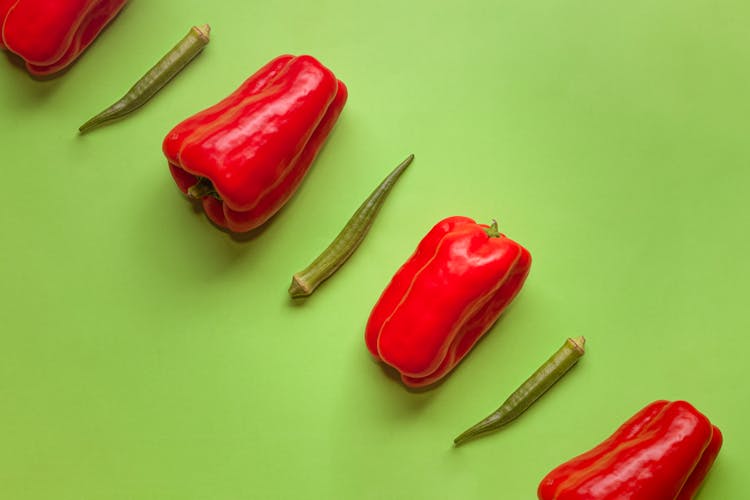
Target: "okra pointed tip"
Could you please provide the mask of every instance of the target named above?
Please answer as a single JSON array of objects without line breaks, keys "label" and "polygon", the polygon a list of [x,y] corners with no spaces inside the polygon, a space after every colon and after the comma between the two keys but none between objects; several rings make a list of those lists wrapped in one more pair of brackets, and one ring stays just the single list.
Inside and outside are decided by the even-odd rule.
[{"label": "okra pointed tip", "polygon": [[78,128],[79,134],[84,134],[96,126],[93,122],[93,120],[89,120],[82,125]]},{"label": "okra pointed tip", "polygon": [[453,439],[453,447],[457,447],[464,443],[468,438],[465,437],[464,434],[462,434]]},{"label": "okra pointed tip", "polygon": [[490,416],[467,429],[454,439],[454,445],[457,446],[467,441],[478,437],[500,428],[508,423],[508,419],[501,419]]},{"label": "okra pointed tip", "polygon": [[398,170],[403,170],[411,164],[414,159],[414,154],[410,154],[393,170],[400,171]]}]

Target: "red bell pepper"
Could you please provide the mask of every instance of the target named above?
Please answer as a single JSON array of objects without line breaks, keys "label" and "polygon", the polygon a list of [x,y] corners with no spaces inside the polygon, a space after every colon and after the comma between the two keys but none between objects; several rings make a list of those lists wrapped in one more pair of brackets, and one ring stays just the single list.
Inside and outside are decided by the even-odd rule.
[{"label": "red bell pepper", "polygon": [[723,439],[720,430],[686,401],[656,401],[635,414],[607,439],[591,450],[555,468],[542,481],[538,489],[538,499],[543,500],[691,500],[711,467],[721,447]]},{"label": "red bell pepper", "polygon": [[346,101],[348,89],[332,72],[311,56],[283,55],[271,61],[249,78],[232,94],[217,104],[183,121],[170,131],[163,142],[163,151],[168,160],[171,173],[179,188],[190,197],[201,200],[205,213],[217,225],[237,233],[249,231],[263,224],[283,206],[299,186],[335,123]]},{"label": "red bell pepper", "polygon": [[28,70],[32,75],[45,76],[57,72],[68,66],[89,46],[102,30],[117,14],[128,0],[0,0],[0,26],[2,26],[2,42],[0,46],[18,55],[25,61]]},{"label": "red bell pepper", "polygon": [[368,349],[375,357],[400,372],[403,383],[411,387],[427,386],[439,380],[451,371],[489,329],[520,290],[530,269],[531,257],[527,250],[498,231],[496,223],[491,226],[479,224],[467,217],[453,216],[437,223],[420,242],[415,252],[396,273],[372,310],[366,327],[365,338]]}]

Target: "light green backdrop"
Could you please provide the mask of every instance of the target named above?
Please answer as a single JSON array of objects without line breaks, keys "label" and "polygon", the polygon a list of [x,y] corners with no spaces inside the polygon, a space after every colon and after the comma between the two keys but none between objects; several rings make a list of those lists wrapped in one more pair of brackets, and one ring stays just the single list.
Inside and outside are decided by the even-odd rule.
[{"label": "light green backdrop", "polygon": [[[134,0],[66,75],[39,83],[0,55],[0,135],[3,141],[0,270],[0,498],[12,500],[323,499],[530,499],[547,470],[596,444],[642,406],[656,399],[687,399],[725,431],[724,448],[699,497],[704,500],[748,498],[748,286],[750,275],[748,118],[750,114],[750,5],[740,1],[665,1],[286,2]],[[165,134],[176,122],[221,99],[269,59],[286,52],[314,54],[350,88],[350,99],[331,138],[295,198],[256,238],[239,242],[213,227],[178,194],[159,148]],[[371,307],[392,275],[435,221],[451,214],[499,220],[503,231],[529,248],[535,260],[525,288],[504,317],[445,383],[429,392],[409,393],[370,360],[362,334]],[[345,267],[307,302],[293,305],[285,294],[291,275],[320,252],[384,175],[411,151],[417,158],[393,191],[366,241]],[[569,336],[586,335],[589,350],[578,366],[520,420],[502,432],[453,450],[451,438],[492,410]],[[125,120],[78,138],[76,127],[118,97],[195,23],[212,25],[213,39],[203,54],[146,107]]]}]

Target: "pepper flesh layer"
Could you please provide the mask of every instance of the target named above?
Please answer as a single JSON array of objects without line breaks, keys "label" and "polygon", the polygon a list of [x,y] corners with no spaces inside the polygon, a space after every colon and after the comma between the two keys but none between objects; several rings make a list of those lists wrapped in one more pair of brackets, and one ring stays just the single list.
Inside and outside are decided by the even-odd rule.
[{"label": "pepper flesh layer", "polygon": [[435,383],[449,373],[468,353],[475,344],[489,329],[520,290],[529,272],[531,261],[530,253],[516,242],[467,217],[452,216],[437,223],[420,242],[415,252],[395,274],[371,312],[365,334],[366,345],[373,356],[399,371],[404,384],[411,387],[422,387]]},{"label": "pepper flesh layer", "polygon": [[660,400],[650,404],[634,415],[601,444],[552,470],[541,482],[538,489],[538,499],[545,500],[691,500],[714,462],[723,442],[721,431],[685,400],[672,402]]},{"label": "pepper flesh layer", "polygon": [[0,0],[0,26],[2,26],[2,39],[0,46],[18,55],[25,61],[27,70],[32,74],[38,76],[47,76],[62,70],[74,61],[94,40],[104,28],[118,13],[128,0]]},{"label": "pepper flesh layer", "polygon": [[218,103],[181,122],[169,132],[163,143],[163,151],[168,160],[171,173],[179,188],[186,193],[202,179],[209,180],[215,192],[200,196],[205,213],[217,225],[236,233],[245,232],[260,226],[279,210],[296,191],[334,125],[347,99],[347,88],[332,72],[311,56],[283,55],[273,60],[247,79],[236,91]]}]

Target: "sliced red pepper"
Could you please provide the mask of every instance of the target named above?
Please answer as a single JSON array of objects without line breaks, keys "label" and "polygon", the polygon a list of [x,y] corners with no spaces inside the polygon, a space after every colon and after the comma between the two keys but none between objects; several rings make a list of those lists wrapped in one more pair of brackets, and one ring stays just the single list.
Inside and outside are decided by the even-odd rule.
[{"label": "sliced red pepper", "polygon": [[538,499],[546,500],[691,500],[714,461],[722,444],[722,434],[706,417],[685,401],[656,401],[640,411],[621,426],[610,437],[594,448],[557,467],[544,478],[538,487]]},{"label": "sliced red pepper", "polygon": [[102,30],[117,14],[128,0],[0,0],[0,24],[2,28],[2,47],[20,56],[25,62],[29,72],[38,76],[46,76],[57,72],[68,66],[89,46]]},{"label": "sliced red pepper", "polygon": [[214,223],[233,232],[246,232],[263,224],[285,204],[299,186],[334,125],[347,99],[347,88],[331,72],[313,57],[284,55],[274,59],[249,78],[230,96],[178,124],[165,138],[162,146],[175,182],[184,193],[192,194],[191,188],[202,182],[210,182],[211,189],[198,193],[205,212]]},{"label": "sliced red pepper", "polygon": [[375,357],[399,371],[404,384],[413,387],[430,385],[442,378],[454,368],[489,329],[520,290],[530,269],[531,257],[526,249],[497,231],[496,227],[479,224],[467,217],[455,216],[442,220],[432,228],[419,244],[415,252],[396,273],[374,307],[367,324],[365,338],[368,349]]}]

